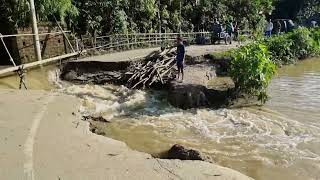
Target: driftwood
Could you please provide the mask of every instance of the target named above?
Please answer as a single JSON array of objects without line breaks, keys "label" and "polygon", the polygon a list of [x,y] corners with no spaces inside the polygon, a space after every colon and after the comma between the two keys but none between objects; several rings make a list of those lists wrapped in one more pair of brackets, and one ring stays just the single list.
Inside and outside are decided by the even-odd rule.
[{"label": "driftwood", "polygon": [[151,57],[150,57],[144,61],[138,61],[132,62],[132,64],[127,68],[127,72],[125,73],[127,81],[127,86],[134,89],[135,88],[144,88],[149,87],[155,84],[166,84],[171,80],[175,78],[174,66],[175,64],[175,53],[170,50],[166,50],[168,51],[162,52]]}]

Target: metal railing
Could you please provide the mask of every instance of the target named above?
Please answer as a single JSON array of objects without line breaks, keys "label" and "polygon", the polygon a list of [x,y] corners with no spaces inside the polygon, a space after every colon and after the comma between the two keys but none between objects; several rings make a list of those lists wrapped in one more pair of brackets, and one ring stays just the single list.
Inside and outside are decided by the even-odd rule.
[{"label": "metal railing", "polygon": [[124,34],[116,34],[105,36],[94,37],[90,37],[82,38],[81,40],[77,40],[77,47],[85,50],[102,49],[106,50],[115,49],[119,51],[122,50],[139,48],[143,47],[160,46],[171,45],[175,42],[177,37],[180,36],[190,44],[194,44],[198,37],[203,37],[210,38],[211,34],[210,32],[193,32],[191,33],[146,33]]}]

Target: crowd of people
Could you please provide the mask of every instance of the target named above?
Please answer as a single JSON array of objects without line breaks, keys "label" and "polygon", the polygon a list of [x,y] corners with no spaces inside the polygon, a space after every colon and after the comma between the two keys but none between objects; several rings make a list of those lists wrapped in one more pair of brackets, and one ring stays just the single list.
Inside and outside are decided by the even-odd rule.
[{"label": "crowd of people", "polygon": [[294,22],[290,19],[278,19],[273,21],[270,19],[267,23],[266,25],[265,36],[269,37],[273,34],[279,34],[286,33],[292,31],[295,27],[295,26]]},{"label": "crowd of people", "polygon": [[[272,35],[277,34],[277,35],[289,32],[296,28],[296,24],[290,19],[274,19],[276,20],[269,19],[266,24],[265,35],[265,36],[269,37]],[[239,29],[237,21],[233,22],[232,20],[227,20],[226,22],[222,23],[221,23],[217,20],[215,20],[213,24],[213,34],[221,37],[221,34],[225,34],[234,39],[237,40],[239,39]],[[318,26],[318,22],[314,20],[311,20],[307,26],[312,27],[314,27],[313,28]]]},{"label": "crowd of people", "polygon": [[[290,19],[277,19],[272,21],[271,18],[267,23],[266,25],[265,36],[269,37],[274,34],[279,34],[277,35],[284,33],[291,32],[296,26],[294,22]],[[306,26],[308,26],[314,28],[318,26],[317,21],[313,20]]]}]

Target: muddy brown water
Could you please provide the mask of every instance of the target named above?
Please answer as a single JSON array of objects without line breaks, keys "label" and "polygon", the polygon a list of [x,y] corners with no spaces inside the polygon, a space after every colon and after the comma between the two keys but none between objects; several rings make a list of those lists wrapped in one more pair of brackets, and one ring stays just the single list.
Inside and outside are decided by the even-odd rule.
[{"label": "muddy brown water", "polygon": [[[48,66],[44,66],[32,69],[29,69],[26,71],[25,80],[27,88],[33,90],[48,90],[56,88],[55,83],[57,80],[58,82],[59,75],[57,71],[56,72],[57,66],[55,65],[46,65]],[[20,79],[18,75],[14,74],[6,76],[0,78],[0,88],[3,89],[19,89]]]},{"label": "muddy brown water", "polygon": [[173,144],[178,143],[200,151],[211,158],[217,164],[237,170],[258,180],[282,179],[280,180],[320,179],[320,59],[310,59],[300,62],[296,65],[287,66],[279,69],[278,74],[273,80],[269,89],[269,93],[272,98],[267,104],[261,107],[254,106],[234,109],[206,109],[180,110],[169,105],[165,98],[167,94],[152,91],[146,92],[138,90],[130,90],[122,86],[75,85],[56,83],[61,86],[60,91],[80,97],[82,104],[79,111],[84,115],[91,115],[102,116],[112,123],[95,123],[99,130],[105,132],[107,136],[125,142],[133,149],[149,153],[156,156],[170,148]]}]

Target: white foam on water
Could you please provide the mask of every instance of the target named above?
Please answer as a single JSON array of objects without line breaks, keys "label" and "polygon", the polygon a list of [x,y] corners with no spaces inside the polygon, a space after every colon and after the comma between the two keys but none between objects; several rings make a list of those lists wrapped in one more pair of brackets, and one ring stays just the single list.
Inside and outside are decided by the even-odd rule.
[{"label": "white foam on water", "polygon": [[[131,90],[122,86],[115,86],[107,85],[103,86],[91,85],[74,85],[64,88],[63,92],[79,96],[82,100],[82,105],[79,111],[85,115],[89,115],[102,116],[109,120],[115,120],[120,121],[129,127],[147,126],[153,130],[149,132],[155,134],[160,137],[165,136],[167,138],[200,145],[210,143],[214,144],[201,148],[206,154],[220,155],[230,159],[241,157],[243,158],[262,161],[269,165],[274,164],[285,167],[289,166],[297,160],[302,159],[306,159],[316,161],[320,161],[320,155],[305,149],[299,149],[298,145],[302,143],[308,143],[320,137],[320,130],[315,125],[305,124],[282,116],[269,110],[252,112],[250,109],[225,109],[213,110],[209,109],[189,110],[185,111],[172,107],[163,101],[157,93],[153,94],[138,90]],[[220,149],[213,145],[219,144]]]},{"label": "white foam on water", "polygon": [[60,78],[60,70],[58,69],[52,69],[54,70],[49,70],[48,73],[48,81],[58,88],[63,88],[63,86],[62,82]]},{"label": "white foam on water", "polygon": [[[101,86],[89,85],[63,85],[62,91],[80,97],[82,101],[80,112],[85,115],[102,116],[114,122],[113,130],[118,128],[121,133],[135,133],[132,131],[142,131],[147,142],[162,143],[166,140],[170,143],[184,143],[193,148],[200,149],[204,153],[218,158],[220,162],[235,162],[241,166],[253,164],[258,161],[259,168],[264,172],[268,171],[268,167],[295,168],[299,168],[303,175],[308,175],[308,171],[302,168],[311,168],[320,171],[320,152],[317,147],[320,147],[320,122],[316,120],[320,115],[314,113],[319,107],[319,91],[318,74],[308,73],[306,79],[298,77],[284,76],[275,80],[271,86],[276,87],[273,91],[274,102],[269,102],[265,107],[260,107],[237,109],[222,109],[214,110],[210,109],[186,110],[177,109],[169,105],[162,94],[157,92],[148,92],[137,90],[132,90],[122,86],[105,85]],[[300,117],[286,117],[297,110],[294,114]],[[121,134],[121,138],[132,135]],[[128,141],[134,141],[134,138],[128,138]],[[310,117],[306,122],[304,116]],[[127,131],[120,131],[126,127]],[[307,114],[311,111],[311,116]],[[140,142],[143,147],[144,142]],[[297,173],[295,170],[290,172]],[[309,83],[311,86],[305,85]]]}]

